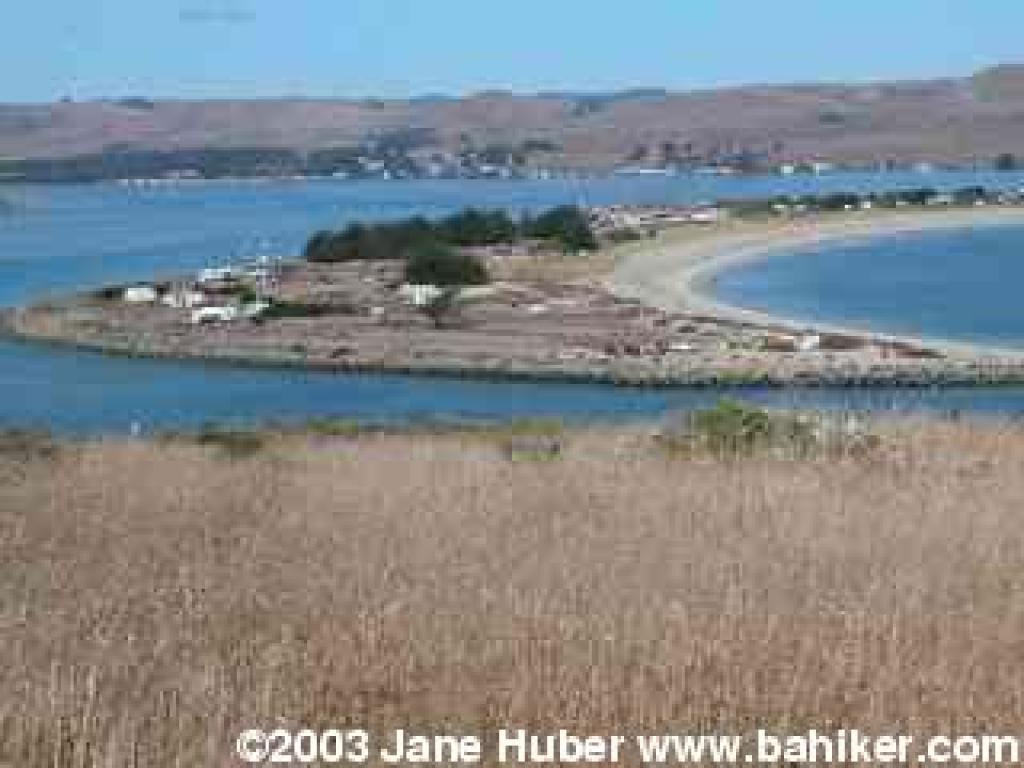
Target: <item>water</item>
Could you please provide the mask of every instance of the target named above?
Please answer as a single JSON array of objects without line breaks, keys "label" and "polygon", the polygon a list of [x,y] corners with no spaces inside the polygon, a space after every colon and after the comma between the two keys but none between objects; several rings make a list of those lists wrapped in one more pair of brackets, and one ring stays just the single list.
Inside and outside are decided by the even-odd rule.
[{"label": "water", "polygon": [[[356,220],[444,214],[470,205],[528,211],[561,203],[692,202],[741,197],[919,186],[950,188],[976,183],[1004,186],[1024,184],[1024,175],[890,175],[885,176],[616,178],[603,180],[534,182],[224,183],[139,190],[116,186],[2,187],[0,193],[16,204],[16,213],[0,214],[0,304],[13,305],[100,284],[225,263],[261,253],[295,255],[311,231]],[[377,421],[432,419],[488,419],[536,416],[615,419],[656,416],[666,411],[713,403],[721,392],[649,391],[546,383],[469,381],[435,378],[263,371],[183,363],[118,359],[72,350],[0,341],[0,426],[42,427],[71,432],[126,432],[134,420],[149,428],[187,427],[210,422],[253,423],[268,421],[294,422],[322,416],[362,418]],[[959,409],[1002,413],[1024,411],[1024,389],[924,392],[739,391],[746,398],[787,406]]]},{"label": "water", "polygon": [[148,278],[156,274],[208,266],[262,253],[295,255],[315,229],[340,227],[349,222],[418,215],[439,216],[470,206],[527,211],[561,204],[684,203],[785,194],[825,193],[929,186],[944,190],[974,184],[1002,187],[1024,186],[1024,173],[972,173],[738,177],[693,176],[675,177],[624,177],[579,181],[476,181],[212,183],[139,189],[115,185],[0,187],[0,194],[14,202],[20,212],[0,215],[0,306],[113,281]]},{"label": "water", "polygon": [[715,294],[727,302],[788,317],[913,336],[925,336],[991,344],[1007,347],[1024,347],[1024,320],[1020,288],[1024,281],[1024,226],[1019,225],[940,231],[826,245],[773,256],[732,269],[716,277]]},{"label": "water", "polygon": [[[0,354],[17,362],[6,369],[1,383],[8,396],[0,400],[0,424],[54,430],[67,434],[127,433],[135,421],[148,431],[195,427],[210,423],[243,425],[257,422],[298,423],[324,417],[350,418],[377,423],[488,421],[530,417],[553,417],[572,422],[598,419],[611,422],[657,417],[669,412],[714,405],[724,394],[718,390],[684,390],[620,389],[599,385],[469,380],[381,375],[340,375],[316,372],[259,370],[106,357],[75,351],[17,344],[0,347]],[[1024,392],[1014,389],[994,390],[983,397],[971,389],[932,391],[884,390],[836,391],[823,389],[779,390],[736,388],[729,395],[771,406],[905,411],[926,409],[938,411],[969,410],[996,413],[1024,410]]]}]

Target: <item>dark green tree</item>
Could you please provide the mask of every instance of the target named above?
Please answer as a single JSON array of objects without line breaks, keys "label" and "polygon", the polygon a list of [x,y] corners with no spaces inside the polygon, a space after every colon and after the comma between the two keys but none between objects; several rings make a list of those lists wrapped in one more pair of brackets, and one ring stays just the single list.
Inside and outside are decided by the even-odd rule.
[{"label": "dark green tree", "polygon": [[487,284],[490,279],[487,269],[483,262],[472,254],[457,250],[437,242],[419,245],[409,252],[405,272],[405,280],[411,284],[423,284],[445,287]]},{"label": "dark green tree", "polygon": [[589,220],[585,212],[576,206],[562,206],[543,213],[525,225],[527,236],[558,242],[564,251],[571,253],[596,250],[599,245],[591,228]]}]

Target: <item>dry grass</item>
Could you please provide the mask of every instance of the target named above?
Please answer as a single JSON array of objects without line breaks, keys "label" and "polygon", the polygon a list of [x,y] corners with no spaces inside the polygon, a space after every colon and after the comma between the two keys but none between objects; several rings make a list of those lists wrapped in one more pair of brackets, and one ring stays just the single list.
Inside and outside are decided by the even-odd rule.
[{"label": "dry grass", "polygon": [[606,276],[614,268],[616,259],[620,249],[607,248],[591,253],[586,252],[571,254],[548,252],[535,255],[516,256],[502,260],[492,259],[490,265],[492,276],[497,280],[524,283],[540,283],[590,281]]},{"label": "dry grass", "polygon": [[717,461],[667,456],[639,432],[596,431],[570,435],[560,457],[547,461],[512,461],[489,435],[278,437],[254,455],[234,459],[216,446],[187,442],[106,442],[0,455],[0,766],[229,766],[234,734],[242,724],[406,726],[484,731],[501,726],[616,732],[801,725],[1017,727],[1024,718],[1024,683],[1017,668],[1024,648],[1024,526],[1024,433],[1014,426],[932,425],[893,428],[884,454],[867,459]]}]

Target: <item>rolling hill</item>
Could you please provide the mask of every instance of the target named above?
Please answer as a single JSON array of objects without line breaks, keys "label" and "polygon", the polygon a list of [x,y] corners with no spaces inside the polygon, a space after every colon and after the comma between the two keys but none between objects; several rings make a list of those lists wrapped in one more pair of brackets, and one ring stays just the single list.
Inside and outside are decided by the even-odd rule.
[{"label": "rolling hill", "polygon": [[519,94],[492,91],[455,100],[437,97],[400,101],[152,101],[141,98],[102,102],[0,105],[0,156],[10,158],[52,158],[99,153],[207,148],[277,148],[299,152],[359,146],[369,141],[399,138],[411,152],[457,152],[468,147],[528,147],[531,162],[579,168],[609,168],[624,164],[657,165],[665,160],[707,162],[730,157],[756,156],[767,162],[829,161],[849,165],[867,165],[887,161],[949,164],[990,163],[1000,153],[1024,156],[1024,66],[1002,66],[964,78],[851,85],[757,86],[690,92],[644,89],[604,94],[570,93]]}]

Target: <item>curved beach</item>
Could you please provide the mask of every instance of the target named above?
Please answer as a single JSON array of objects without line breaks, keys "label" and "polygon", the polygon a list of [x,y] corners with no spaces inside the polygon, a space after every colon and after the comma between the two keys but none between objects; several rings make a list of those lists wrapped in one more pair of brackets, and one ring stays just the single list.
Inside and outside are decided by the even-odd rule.
[{"label": "curved beach", "polygon": [[779,254],[829,242],[881,238],[918,232],[1024,223],[1024,208],[988,208],[950,211],[902,212],[860,212],[768,221],[739,221],[698,233],[682,230],[664,233],[655,246],[625,251],[606,283],[609,290],[620,297],[638,300],[667,311],[695,313],[726,321],[776,327],[801,332],[836,333],[895,343],[925,345],[953,358],[1024,361],[1024,351],[939,338],[906,336],[853,327],[789,318],[722,302],[713,295],[714,278],[726,269]]}]

